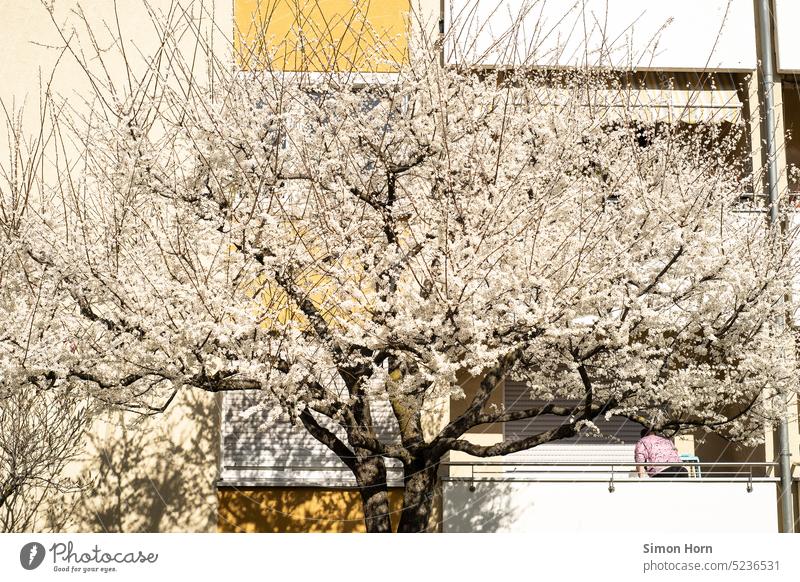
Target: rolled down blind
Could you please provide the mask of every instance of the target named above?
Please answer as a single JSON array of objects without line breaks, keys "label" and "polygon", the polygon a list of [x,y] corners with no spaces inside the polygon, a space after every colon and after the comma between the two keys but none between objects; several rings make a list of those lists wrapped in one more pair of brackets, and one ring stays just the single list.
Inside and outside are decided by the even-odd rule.
[{"label": "rolled down blind", "polygon": [[[328,447],[317,440],[301,426],[293,425],[283,420],[268,420],[269,410],[257,410],[249,414],[242,414],[260,401],[258,392],[231,392],[223,394],[222,405],[222,452],[220,479],[223,485],[356,486],[353,474]],[[390,443],[399,441],[399,428],[387,400],[371,402],[372,416],[378,438],[384,442]],[[393,459],[386,459],[390,486],[402,479],[402,472],[397,461]],[[330,429],[346,442],[346,438],[343,429],[321,415],[315,415],[319,423]]]},{"label": "rolled down blind", "polygon": [[[594,421],[605,437],[597,437],[581,434],[569,439],[563,439],[556,442],[560,444],[587,444],[596,445],[600,443],[619,444],[633,444],[639,439],[642,426],[625,418],[613,416],[607,421],[602,416]],[[555,404],[566,406],[576,406],[581,402],[577,400],[556,399],[552,401],[535,400],[530,398],[528,388],[523,382],[505,381],[505,404],[506,410],[522,410],[551,402]],[[565,421],[565,417],[554,415],[541,415],[535,418],[509,422],[505,423],[505,438],[522,438],[558,427]]]}]

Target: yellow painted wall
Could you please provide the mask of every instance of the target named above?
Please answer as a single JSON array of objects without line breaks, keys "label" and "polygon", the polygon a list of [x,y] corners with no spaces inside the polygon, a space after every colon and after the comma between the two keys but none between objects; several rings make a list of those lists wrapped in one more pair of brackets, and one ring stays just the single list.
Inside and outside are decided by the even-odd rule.
[{"label": "yellow painted wall", "polygon": [[290,71],[341,71],[386,72],[396,70],[397,64],[406,60],[409,24],[408,18],[409,0],[235,0],[234,12],[236,49],[240,66],[248,70],[267,69]]},{"label": "yellow painted wall", "polygon": [[[218,532],[248,532],[293,533],[311,532],[322,533],[356,533],[365,532],[360,493],[354,489],[334,489],[303,487],[263,487],[259,488],[219,488],[217,493],[218,503]],[[397,528],[402,504],[402,489],[389,489],[393,528]]]}]

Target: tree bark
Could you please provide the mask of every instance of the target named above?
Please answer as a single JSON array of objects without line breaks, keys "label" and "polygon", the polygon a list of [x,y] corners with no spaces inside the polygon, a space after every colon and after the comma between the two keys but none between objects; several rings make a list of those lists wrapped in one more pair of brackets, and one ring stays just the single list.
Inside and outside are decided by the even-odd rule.
[{"label": "tree bark", "polygon": [[392,533],[388,495],[387,474],[384,459],[375,455],[371,450],[358,447],[349,448],[333,432],[319,424],[308,407],[301,412],[300,418],[304,426],[309,433],[333,451],[339,458],[353,473],[360,491],[366,529],[370,533]]},{"label": "tree bark", "polygon": [[365,460],[357,460],[354,472],[359,486],[363,507],[366,529],[367,533],[392,533],[391,515],[388,494],[386,465],[381,457],[373,457]]},{"label": "tree bark", "polygon": [[404,466],[404,485],[403,506],[398,531],[402,533],[412,533],[433,532],[437,530],[436,524],[431,523],[433,515],[435,499],[440,483],[436,464],[432,464],[426,461],[419,461]]}]

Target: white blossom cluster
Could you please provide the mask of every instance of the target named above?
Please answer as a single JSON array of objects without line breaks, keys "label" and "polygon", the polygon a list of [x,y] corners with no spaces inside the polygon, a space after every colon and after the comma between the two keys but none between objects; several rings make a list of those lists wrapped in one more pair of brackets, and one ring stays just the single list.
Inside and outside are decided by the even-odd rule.
[{"label": "white blossom cluster", "polygon": [[[108,402],[159,410],[183,386],[213,391],[260,389],[266,405],[298,419],[309,409],[346,427],[350,448],[412,461],[424,450],[436,455],[458,446],[475,454],[502,454],[523,445],[508,443],[490,450],[464,445],[462,432],[482,423],[505,420],[506,410],[484,410],[479,393],[467,415],[433,436],[421,437],[424,411],[446,398],[463,396],[462,375],[528,380],[534,399],[572,398],[584,404],[569,430],[539,439],[561,438],[599,415],[622,414],[646,424],[686,430],[704,426],[741,439],[756,438],[776,414],[778,397],[796,390],[793,343],[780,319],[791,273],[791,237],[767,229],[763,213],[739,211],[744,178],[736,162],[738,127],[643,124],[623,90],[617,102],[593,101],[591,95],[621,87],[623,75],[594,71],[538,72],[520,68],[498,72],[441,66],[435,54],[420,54],[384,82],[364,86],[335,75],[224,75],[212,84],[164,81],[158,67],[102,113],[71,119],[71,144],[80,154],[78,164],[47,156],[53,175],[25,204],[17,200],[24,185],[11,180],[2,187],[2,244],[0,248],[0,381],[6,385],[80,383]],[[401,428],[401,443],[377,443],[363,403],[388,397]]]}]

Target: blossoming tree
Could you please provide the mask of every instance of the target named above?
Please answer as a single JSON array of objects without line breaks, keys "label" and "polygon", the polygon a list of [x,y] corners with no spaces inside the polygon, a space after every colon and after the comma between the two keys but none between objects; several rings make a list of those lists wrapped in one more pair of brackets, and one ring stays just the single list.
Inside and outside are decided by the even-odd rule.
[{"label": "blossoming tree", "polygon": [[[442,458],[453,450],[480,457],[505,455],[596,429],[594,419],[614,414],[669,431],[714,430],[742,440],[756,438],[775,414],[774,398],[794,386],[790,338],[777,320],[790,271],[787,237],[768,229],[761,214],[741,211],[742,174],[736,163],[736,130],[639,123],[623,74],[589,70],[545,72],[517,66],[500,72],[441,65],[437,49],[415,50],[393,73],[379,77],[330,72],[284,74],[271,70],[238,74],[218,65],[203,83],[168,35],[144,73],[117,85],[92,76],[97,94],[90,112],[54,119],[71,158],[48,157],[54,178],[16,215],[8,210],[21,203],[3,190],[5,261],[0,359],[6,385],[80,385],[105,402],[149,412],[164,411],[179,390],[251,391],[330,448],[353,473],[360,488],[368,531],[391,531],[385,459],[398,459],[405,473],[400,531],[427,531]],[[555,429],[482,447],[464,435],[482,425],[531,418],[556,414],[564,419]],[[540,405],[520,411],[487,405],[506,377],[524,380]],[[466,398],[459,377],[481,378],[462,413],[429,429],[425,412],[450,399]],[[374,431],[372,413],[378,401],[390,403],[400,437],[386,440]],[[571,399],[576,406],[557,406],[554,399]]]}]

